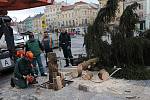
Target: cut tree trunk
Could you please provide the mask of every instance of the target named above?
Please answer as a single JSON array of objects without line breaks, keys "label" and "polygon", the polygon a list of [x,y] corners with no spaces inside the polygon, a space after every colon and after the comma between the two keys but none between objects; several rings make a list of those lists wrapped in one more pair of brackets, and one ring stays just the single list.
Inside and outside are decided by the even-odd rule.
[{"label": "cut tree trunk", "polygon": [[98,58],[94,58],[92,59],[87,60],[89,61],[85,61],[78,65],[76,69],[73,71],[71,73],[72,78],[76,78],[81,76],[82,75],[82,71],[88,69],[88,66],[91,66],[96,64],[98,60]]},{"label": "cut tree trunk", "polygon": [[91,72],[87,70],[85,74],[83,74],[82,78],[85,80],[91,80],[93,76],[92,72]]},{"label": "cut tree trunk", "polygon": [[101,80],[105,81],[109,79],[109,73],[104,69],[103,69],[99,71],[98,76]]},{"label": "cut tree trunk", "polygon": [[91,59],[87,60],[89,61],[85,61],[79,64],[79,66],[82,66],[82,69],[85,70],[90,66],[92,66],[96,64],[99,59],[98,58],[95,58]]}]

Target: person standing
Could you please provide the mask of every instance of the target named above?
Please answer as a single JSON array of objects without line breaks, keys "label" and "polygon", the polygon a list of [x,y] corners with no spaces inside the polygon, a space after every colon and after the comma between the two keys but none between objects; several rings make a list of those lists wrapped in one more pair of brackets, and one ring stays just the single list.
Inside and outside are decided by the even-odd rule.
[{"label": "person standing", "polygon": [[49,52],[53,52],[53,48],[54,46],[52,38],[52,34],[48,35],[48,32],[45,31],[43,36],[42,43],[42,44],[44,48],[45,53],[46,53],[45,57],[46,59],[46,63],[48,67],[47,53],[48,54]]},{"label": "person standing", "polygon": [[42,45],[39,40],[34,38],[34,35],[31,31],[29,34],[29,39],[26,43],[25,48],[26,46],[26,51],[31,51],[33,53],[34,57],[33,61],[34,71],[37,76],[38,74],[38,70],[36,66],[36,61],[38,64],[39,70],[41,74],[41,76],[47,76],[44,72],[44,70],[41,59],[41,51],[43,51],[43,49]]},{"label": "person standing", "polygon": [[69,65],[69,59],[70,61],[70,62],[73,66],[73,58],[71,50],[71,40],[70,35],[67,33],[68,32],[63,29],[59,37],[59,46],[62,48],[64,56],[66,61],[66,65],[63,67],[68,67]]},{"label": "person standing", "polygon": [[10,25],[11,25],[11,21],[12,19],[8,16],[7,15],[8,11],[7,13],[7,10],[0,8],[0,40],[4,33],[5,37],[5,40],[7,45],[7,49],[8,49],[10,53],[10,57],[14,59],[15,59],[15,46],[14,39],[13,30]]},{"label": "person standing", "polygon": [[29,84],[32,84],[36,82],[32,68],[33,53],[30,51],[29,51],[25,53],[23,52],[19,52],[19,55],[23,55],[22,57],[18,56],[21,58],[17,59],[16,64],[14,71],[14,77],[11,78],[11,83],[9,84],[13,87],[18,86],[20,88],[27,88]]}]

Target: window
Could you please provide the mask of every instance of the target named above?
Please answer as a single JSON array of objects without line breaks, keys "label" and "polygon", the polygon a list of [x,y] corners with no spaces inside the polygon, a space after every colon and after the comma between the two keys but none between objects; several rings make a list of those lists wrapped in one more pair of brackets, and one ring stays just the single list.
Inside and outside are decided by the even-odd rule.
[{"label": "window", "polygon": [[139,9],[143,10],[141,9],[143,9],[143,4],[139,4]]},{"label": "window", "polygon": [[73,26],[75,26],[75,21],[73,19]]},{"label": "window", "polygon": [[68,21],[66,21],[66,26],[68,26]]},{"label": "window", "polygon": [[86,18],[85,20],[85,24],[87,24],[88,23]]}]

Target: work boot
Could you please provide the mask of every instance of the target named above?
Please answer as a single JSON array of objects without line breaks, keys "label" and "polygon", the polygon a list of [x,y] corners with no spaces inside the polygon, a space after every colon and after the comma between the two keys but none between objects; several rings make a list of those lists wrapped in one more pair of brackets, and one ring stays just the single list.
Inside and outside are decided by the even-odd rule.
[{"label": "work boot", "polygon": [[69,67],[69,64],[68,64],[63,67]]},{"label": "work boot", "polygon": [[15,85],[12,77],[11,80],[11,84],[10,82],[11,87],[13,87],[14,89]]},{"label": "work boot", "polygon": [[43,73],[42,72],[41,76],[47,76],[47,74]]},{"label": "work boot", "polygon": [[67,57],[66,60],[66,65],[63,67],[68,67],[69,65],[69,61]]}]

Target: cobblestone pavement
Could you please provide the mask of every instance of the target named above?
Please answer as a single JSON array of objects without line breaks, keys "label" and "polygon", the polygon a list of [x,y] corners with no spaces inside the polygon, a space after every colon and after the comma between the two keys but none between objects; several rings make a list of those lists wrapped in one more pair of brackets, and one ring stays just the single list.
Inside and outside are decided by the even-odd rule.
[{"label": "cobblestone pavement", "polygon": [[[91,81],[87,81],[83,80],[80,76],[80,78],[73,79],[72,81],[74,81],[72,84],[68,85],[62,89],[57,91],[52,90],[39,87],[30,87],[26,89],[11,88],[9,84],[10,83],[5,84],[1,89],[0,87],[0,100],[61,100],[59,99],[64,100],[126,100],[130,99],[135,100],[149,100],[150,96],[149,91],[150,93],[150,81],[131,81],[120,79],[111,79],[102,83],[95,83]],[[79,83],[88,87],[88,91],[86,92],[83,91],[78,89]],[[38,77],[39,84],[40,84],[47,81],[48,79],[48,77]],[[97,76],[96,78],[95,74],[93,80],[98,81]]]},{"label": "cobblestone pavement", "polygon": [[[144,81],[132,81],[120,79],[111,79],[102,83],[95,83],[91,81],[87,81],[83,80],[80,76],[80,78],[73,79],[72,81],[74,81],[72,84],[68,85],[62,89],[58,91],[50,90],[52,89],[47,89],[39,87],[30,87],[26,89],[11,88],[9,84],[9,78],[8,78],[1,84],[0,85],[0,100],[150,100],[150,80]],[[83,48],[82,47],[83,41],[83,37],[78,37],[73,39],[72,40],[72,50],[73,54],[81,53],[85,53],[85,49]],[[64,74],[67,73],[68,68],[66,69],[62,67],[65,65],[65,64],[63,60],[62,60],[58,62],[59,64],[60,70],[63,71]],[[44,83],[44,82],[48,81],[48,77],[38,77],[38,84]],[[83,91],[78,89],[79,84],[86,86],[88,89],[87,93]],[[56,52],[57,56],[59,57],[63,57],[62,51],[57,50],[57,49],[53,51]],[[96,74],[94,72],[94,76],[93,81],[99,81],[99,80]],[[44,67],[45,65],[45,59],[43,55],[42,58]],[[66,79],[69,79],[68,75],[67,77],[66,75]],[[76,42],[73,41],[78,41]],[[45,69],[47,72],[46,68]]]}]

